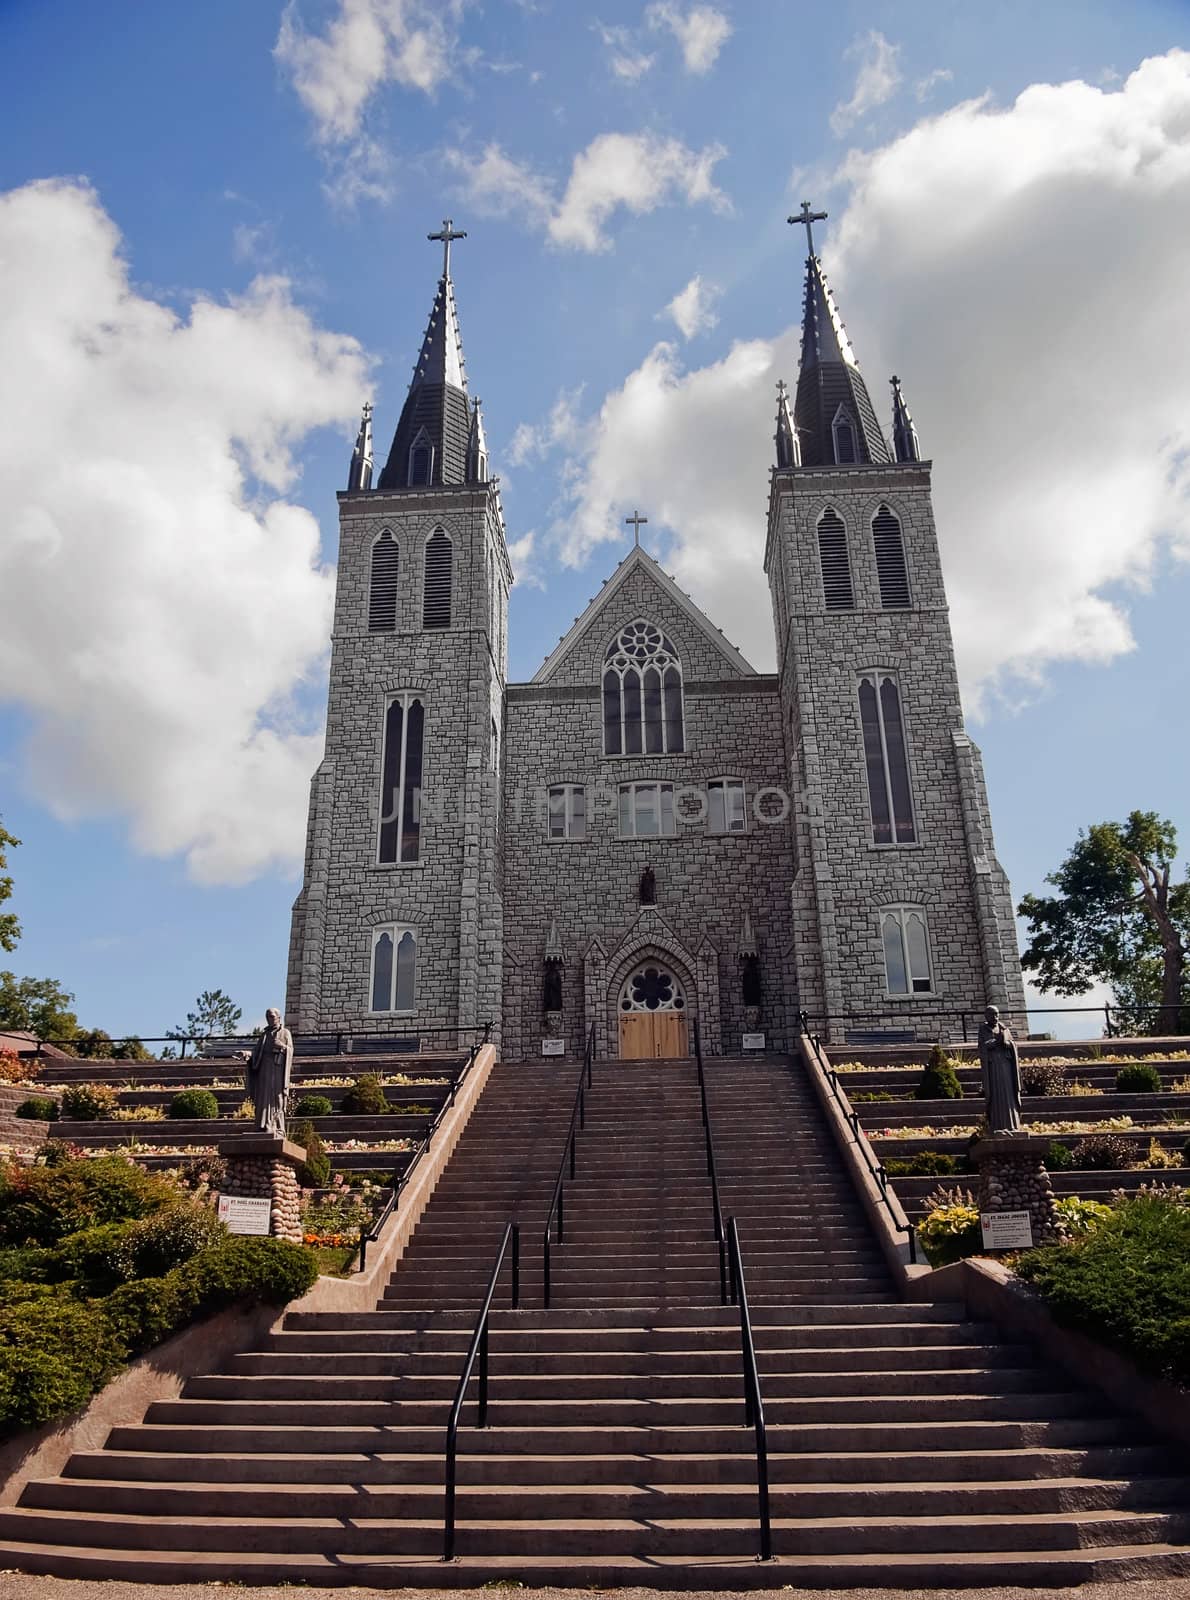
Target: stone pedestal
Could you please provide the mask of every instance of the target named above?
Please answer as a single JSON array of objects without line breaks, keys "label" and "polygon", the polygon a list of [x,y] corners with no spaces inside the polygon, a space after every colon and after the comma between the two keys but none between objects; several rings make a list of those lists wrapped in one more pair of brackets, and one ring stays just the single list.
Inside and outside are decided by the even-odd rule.
[{"label": "stone pedestal", "polygon": [[223,1192],[238,1197],[270,1199],[270,1234],[301,1244],[303,1237],[297,1169],[304,1163],[306,1156],[304,1148],[288,1140],[265,1134],[255,1133],[226,1141],[217,1148],[227,1163],[227,1177]]},{"label": "stone pedestal", "polygon": [[969,1158],[979,1172],[977,1200],[980,1213],[1025,1212],[1029,1213],[1034,1245],[1057,1243],[1064,1235],[1064,1227],[1058,1215],[1050,1177],[1043,1160],[1048,1139],[1025,1134],[993,1134],[984,1137],[970,1147]]}]

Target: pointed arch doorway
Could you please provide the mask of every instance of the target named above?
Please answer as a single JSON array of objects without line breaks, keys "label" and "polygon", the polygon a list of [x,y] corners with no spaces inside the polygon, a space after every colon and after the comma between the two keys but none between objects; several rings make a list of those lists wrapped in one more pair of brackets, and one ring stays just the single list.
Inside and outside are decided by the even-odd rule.
[{"label": "pointed arch doorway", "polygon": [[656,958],[641,964],[627,978],[621,988],[618,1000],[619,1057],[623,1060],[645,1060],[688,1056],[689,1052],[686,990],[672,966]]}]

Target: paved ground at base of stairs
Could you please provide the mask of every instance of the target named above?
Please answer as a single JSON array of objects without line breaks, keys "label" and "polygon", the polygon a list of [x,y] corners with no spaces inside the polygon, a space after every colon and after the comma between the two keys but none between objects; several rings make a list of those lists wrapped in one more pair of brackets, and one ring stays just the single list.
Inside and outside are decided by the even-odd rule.
[{"label": "paved ground at base of stairs", "polygon": [[328,1588],[281,1586],[250,1587],[237,1584],[147,1585],[117,1581],[64,1580],[0,1571],[0,1600],[148,1600],[157,1595],[163,1600],[294,1600],[299,1594],[305,1600],[459,1600],[504,1591],[508,1596],[523,1595],[525,1600],[591,1600],[592,1596],[614,1593],[616,1600],[675,1600],[680,1593],[688,1600],[762,1600],[765,1595],[782,1596],[784,1600],[1190,1600],[1190,1579],[1164,1579],[1086,1585],[1078,1588],[994,1588],[949,1590],[823,1590],[782,1589],[749,1591],[743,1595],[714,1590],[686,1591],[626,1588],[613,1591],[547,1588],[522,1590],[503,1586],[471,1590]]}]

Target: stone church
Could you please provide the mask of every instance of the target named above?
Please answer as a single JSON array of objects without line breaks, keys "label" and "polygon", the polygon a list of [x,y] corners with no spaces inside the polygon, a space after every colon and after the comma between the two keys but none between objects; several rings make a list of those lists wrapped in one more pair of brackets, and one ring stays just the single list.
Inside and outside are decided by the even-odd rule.
[{"label": "stone church", "polygon": [[980,753],[964,730],[929,479],[898,379],[892,380],[891,444],[882,428],[813,245],[807,206],[802,350],[795,394],[779,384],[765,551],[778,672],[759,673],[648,553],[635,545],[529,683],[506,680],[508,599],[513,573],[478,400],[470,399],[451,269],[452,224],[442,229],[443,267],[417,364],[387,457],[374,482],[370,407],[366,408],[340,507],[340,541],[325,755],[312,781],[303,885],[293,910],[286,1020],[303,1033],[470,1035],[490,1020],[506,1058],[580,1053],[593,1026],[599,1055],[638,1058],[687,1054],[696,1022],[705,1054],[786,1048],[803,1011],[831,1038],[956,1037],[965,1013],[992,1003],[1019,1015],[1023,994],[1009,886],[994,852]]}]

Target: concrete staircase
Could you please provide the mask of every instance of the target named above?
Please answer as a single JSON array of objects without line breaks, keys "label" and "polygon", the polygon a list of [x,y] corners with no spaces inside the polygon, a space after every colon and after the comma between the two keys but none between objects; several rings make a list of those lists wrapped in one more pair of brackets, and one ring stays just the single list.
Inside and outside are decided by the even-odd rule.
[{"label": "concrete staircase", "polygon": [[[577,1067],[500,1066],[379,1307],[368,1314],[291,1313],[265,1346],[187,1384],[181,1399],[152,1405],[142,1425],[115,1429],[103,1450],[76,1453],[61,1478],[30,1483],[18,1508],[0,1513],[1,1564],[66,1576],[442,1587],[491,1581],[680,1587],[1073,1585],[1098,1579],[1190,1573],[1190,1483],[1176,1454],[954,1305],[900,1305],[838,1168],[808,1084],[790,1062],[713,1062],[707,1065],[725,1209],[737,1216],[747,1267],[769,1435],[775,1562],[757,1563],[755,1463],[743,1412],[738,1320],[721,1304],[693,1065],[598,1063],[548,1311],[542,1306],[540,1235],[569,1117]],[[492,1331],[490,1428],[461,1434],[457,1563],[440,1564],[444,1424],[503,1223],[514,1214],[522,1226],[522,1310],[498,1310]]]}]

